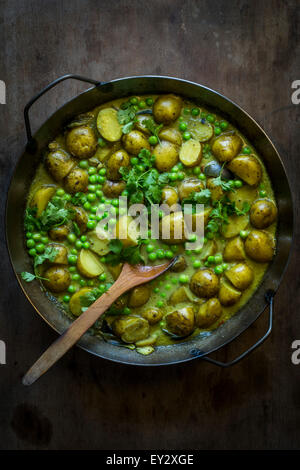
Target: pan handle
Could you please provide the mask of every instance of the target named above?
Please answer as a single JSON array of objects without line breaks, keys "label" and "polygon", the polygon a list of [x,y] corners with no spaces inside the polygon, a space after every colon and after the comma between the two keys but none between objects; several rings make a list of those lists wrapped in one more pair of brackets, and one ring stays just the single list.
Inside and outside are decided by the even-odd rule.
[{"label": "pan handle", "polygon": [[96,86],[103,84],[104,83],[88,78],[77,75],[71,74],[66,75],[62,76],[53,81],[44,88],[28,102],[24,109],[24,117],[27,136],[28,143],[27,146],[32,147],[32,144],[34,144],[34,141],[32,137],[31,127],[29,117],[29,111],[32,105],[43,95],[48,91],[59,83],[68,79],[73,79],[85,82],[90,83]]},{"label": "pan handle", "polygon": [[269,305],[269,321],[268,328],[265,334],[253,345],[247,350],[239,356],[233,360],[229,362],[221,362],[205,356],[205,354],[199,349],[195,348],[190,351],[191,356],[200,358],[215,365],[226,368],[231,366],[235,364],[241,360],[251,352],[263,343],[270,334],[272,329],[273,309],[273,303],[275,292],[272,290],[268,290],[265,295],[265,299]]}]

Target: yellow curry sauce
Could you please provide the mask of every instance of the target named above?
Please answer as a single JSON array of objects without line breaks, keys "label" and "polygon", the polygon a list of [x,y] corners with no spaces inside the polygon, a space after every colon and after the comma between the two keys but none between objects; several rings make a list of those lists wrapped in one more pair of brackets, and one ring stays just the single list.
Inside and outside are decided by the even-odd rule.
[{"label": "yellow curry sauce", "polygon": [[[152,202],[162,202],[165,188],[170,188],[180,195],[186,190],[185,181],[198,181],[202,183],[178,202],[195,202],[197,192],[203,194],[208,214],[203,248],[196,250],[186,250],[185,243],[170,244],[167,240],[146,240],[140,242],[130,239],[128,243],[138,251],[146,264],[159,264],[176,255],[184,258],[186,265],[182,271],[176,272],[169,271],[150,283],[148,295],[142,292],[145,303],[138,307],[130,306],[130,294],[123,296],[121,304],[106,313],[103,321],[96,324],[93,333],[106,340],[134,349],[143,354],[150,354],[156,346],[175,344],[201,333],[209,334],[236,313],[251,297],[260,283],[275,250],[276,217],[277,211],[271,182],[261,159],[253,147],[238,130],[220,116],[175,95],[148,95],[124,98],[107,103],[73,120],[49,146],[38,168],[29,192],[25,220],[26,244],[34,262],[38,256],[42,257],[35,267],[35,273],[50,296],[60,302],[66,315],[73,319],[94,300],[105,292],[114,281],[119,270],[110,264],[109,239],[105,255],[93,248],[90,234],[94,234],[99,217],[95,209],[105,202],[116,202],[117,196],[109,197],[103,192],[110,177],[114,188],[121,182],[119,195],[137,198],[128,181],[128,174],[134,169],[137,175],[153,171],[155,176],[165,174],[166,179],[159,189],[160,199]],[[191,289],[194,273],[207,270],[217,278],[218,287],[211,296],[200,283]],[[53,275],[56,266],[70,277],[64,290],[51,289],[51,279],[47,281],[47,273]],[[220,287],[224,280],[239,298],[231,299],[220,297]],[[65,247],[67,257],[47,256],[49,243],[52,248],[58,245]],[[85,213],[85,225],[79,227],[73,212],[75,206]],[[233,239],[240,251],[231,250],[231,259],[224,260],[224,249]],[[84,190],[76,191],[77,177],[75,167],[84,173]],[[85,253],[97,258],[89,273],[78,261],[80,257],[86,262],[94,262]],[[206,167],[212,161],[219,165],[219,173],[211,177]],[[69,209],[67,220],[54,216],[52,227],[51,213]],[[145,312],[153,309],[158,311],[158,321],[149,321]],[[66,237],[56,239],[55,229],[66,226]],[[185,296],[177,303],[172,300],[180,288]],[[219,209],[225,218],[221,221],[211,215]],[[234,272],[230,279],[226,277],[239,264],[242,274]],[[220,175],[221,170],[231,169],[230,178]],[[72,310],[72,299],[77,293],[76,308]],[[61,169],[57,151],[64,155]],[[151,194],[150,201],[142,194],[143,202],[151,206]],[[130,326],[127,319],[133,317],[141,319],[140,323],[133,319]],[[171,319],[170,313],[178,311],[179,315]],[[57,204],[57,211],[51,211],[50,205]],[[93,292],[94,297],[87,296],[87,303],[84,298],[88,292]],[[243,278],[245,270],[250,275],[249,280]],[[47,193],[39,190],[53,186]],[[125,162],[126,172],[119,171]],[[188,318],[187,325],[179,325]],[[257,259],[257,252],[261,252],[261,258]]]}]

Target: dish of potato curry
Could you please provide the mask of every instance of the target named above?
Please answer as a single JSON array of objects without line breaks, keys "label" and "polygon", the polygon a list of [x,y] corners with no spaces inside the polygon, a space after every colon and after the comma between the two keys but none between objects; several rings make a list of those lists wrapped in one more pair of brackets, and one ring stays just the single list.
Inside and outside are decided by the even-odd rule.
[{"label": "dish of potato curry", "polygon": [[[270,180],[263,162],[253,147],[239,131],[219,115],[175,94],[132,96],[112,101],[74,118],[47,147],[29,191],[24,220],[26,246],[33,263],[32,272],[21,272],[22,280],[39,282],[49,300],[55,302],[72,321],[109,289],[120,273],[124,263],[153,265],[162,263],[177,256],[176,262],[168,272],[151,282],[135,288],[120,297],[95,324],[90,332],[101,339],[146,355],[154,351],[155,346],[172,345],[198,335],[210,335],[241,308],[254,293],[275,253],[277,208]],[[154,210],[158,220],[158,233],[153,233],[151,217],[142,235],[130,210],[136,204],[143,206],[146,214]],[[192,222],[201,217],[204,228],[201,238],[195,233],[188,234],[184,231],[187,206]],[[169,226],[169,237],[164,237],[164,226]],[[181,238],[175,231],[178,226],[183,228]],[[163,207],[171,208],[168,213]]]}]

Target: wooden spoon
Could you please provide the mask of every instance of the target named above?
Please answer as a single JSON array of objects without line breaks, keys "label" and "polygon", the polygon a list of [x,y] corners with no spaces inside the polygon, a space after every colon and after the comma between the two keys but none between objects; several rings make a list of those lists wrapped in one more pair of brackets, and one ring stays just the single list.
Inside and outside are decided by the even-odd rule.
[{"label": "wooden spoon", "polygon": [[33,383],[63,356],[81,337],[112,304],[113,302],[125,292],[134,287],[152,280],[170,268],[176,262],[176,257],[169,262],[161,265],[153,266],[147,266],[137,265],[133,266],[125,263],[118,279],[111,287],[71,324],[69,328],[49,347],[27,372],[22,381],[24,385],[30,385]]}]

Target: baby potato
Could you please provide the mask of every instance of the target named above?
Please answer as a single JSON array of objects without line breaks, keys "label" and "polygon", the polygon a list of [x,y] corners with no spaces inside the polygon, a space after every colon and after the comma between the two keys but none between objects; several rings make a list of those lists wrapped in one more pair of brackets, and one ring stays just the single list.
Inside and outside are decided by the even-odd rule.
[{"label": "baby potato", "polygon": [[191,177],[192,178],[187,178],[185,179],[179,184],[178,191],[180,201],[189,197],[193,192],[198,192],[205,188],[203,181],[202,181],[197,178]]},{"label": "baby potato", "polygon": [[84,276],[88,278],[93,278],[98,276],[104,272],[104,267],[100,261],[98,256],[91,251],[86,249],[81,249],[77,261],[77,268],[80,273]]},{"label": "baby potato", "polygon": [[164,187],[162,191],[162,203],[168,204],[170,206],[177,203],[179,199],[178,194],[175,188],[169,187]]},{"label": "baby potato", "polygon": [[185,286],[182,286],[174,291],[171,295],[168,300],[168,303],[172,305],[177,305],[177,304],[193,300],[192,294],[191,294]]},{"label": "baby potato", "polygon": [[157,323],[162,320],[163,315],[162,311],[160,309],[153,307],[142,312],[142,316],[147,320],[150,325],[153,325]]},{"label": "baby potato", "polygon": [[224,249],[223,256],[224,260],[228,262],[235,261],[240,261],[244,260],[246,256],[245,253],[244,244],[240,236],[238,236],[228,241],[227,242]]},{"label": "baby potato", "polygon": [[212,151],[219,161],[224,162],[231,161],[239,152],[241,148],[243,143],[241,139],[238,135],[234,134],[223,134],[215,139],[212,145]]},{"label": "baby potato", "polygon": [[74,156],[80,159],[88,158],[92,157],[95,153],[97,148],[97,140],[96,136],[94,132],[90,127],[86,126],[82,126],[73,128],[69,131],[66,137],[66,145],[69,152]]},{"label": "baby potato", "polygon": [[151,293],[151,289],[149,285],[145,284],[143,284],[132,289],[130,292],[128,304],[129,307],[133,307],[134,308],[139,307],[147,303],[150,297]]},{"label": "baby potato", "polygon": [[213,202],[214,202],[221,199],[224,195],[224,192],[221,186],[222,185],[216,185],[215,182],[215,178],[208,178],[207,181],[207,187],[211,192],[211,198]]},{"label": "baby potato", "polygon": [[144,121],[149,120],[149,115],[145,114],[140,114],[135,116],[137,120],[135,124],[135,128],[140,131],[149,136],[151,133],[149,129],[146,126]]},{"label": "baby potato", "polygon": [[139,235],[138,228],[133,218],[129,216],[124,215],[119,218],[116,224],[115,231],[116,238],[122,241],[123,246],[126,247],[134,246],[138,244],[138,239]]},{"label": "baby potato", "polygon": [[73,206],[72,209],[74,212],[74,219],[81,233],[82,234],[86,232],[87,230],[87,228],[88,216],[86,212],[82,207],[78,206]]},{"label": "baby potato", "polygon": [[113,153],[109,158],[107,162],[107,175],[108,179],[113,181],[117,181],[121,179],[121,175],[119,171],[121,167],[128,167],[130,164],[130,158],[128,154],[125,150],[121,149]]},{"label": "baby potato", "polygon": [[266,199],[259,199],[254,202],[251,207],[250,212],[250,222],[254,227],[259,229],[263,229],[269,226],[276,220],[277,214],[277,209],[273,201]]},{"label": "baby potato", "polygon": [[76,162],[66,151],[59,149],[53,151],[48,153],[48,154],[45,158],[45,166],[48,171],[51,175],[55,181],[60,181],[64,179],[74,167],[76,164]]},{"label": "baby potato", "polygon": [[217,245],[215,240],[208,240],[203,246],[203,247],[199,255],[198,254],[198,259],[201,261],[206,261],[209,256],[213,256],[217,251]]},{"label": "baby potato", "polygon": [[274,238],[269,233],[262,231],[256,230],[252,230],[246,239],[245,244],[245,249],[246,253],[249,257],[255,261],[263,263],[271,261],[274,255],[275,249],[275,245]]},{"label": "baby potato", "polygon": [[162,129],[159,134],[159,138],[162,140],[168,141],[175,145],[179,146],[177,147],[181,146],[182,142],[182,139],[180,131],[174,128],[170,127],[166,127]]},{"label": "baby potato", "polygon": [[181,272],[185,270],[187,266],[187,263],[185,257],[181,255],[179,256],[178,256],[175,262],[170,269],[170,271],[175,272]]},{"label": "baby potato", "polygon": [[121,139],[122,135],[122,127],[118,121],[118,115],[117,111],[113,108],[106,108],[99,111],[97,118],[97,128],[99,132],[103,138],[110,142],[115,142]]},{"label": "baby potato", "polygon": [[113,304],[114,308],[120,311],[120,313],[124,310],[125,306],[126,308],[128,304],[128,293],[121,295]]},{"label": "baby potato", "polygon": [[248,184],[251,186],[256,186],[260,181],[262,177],[262,170],[261,165],[257,159],[253,155],[243,156],[245,155],[240,155],[231,160],[227,167],[227,168]]},{"label": "baby potato", "polygon": [[72,194],[74,194],[77,192],[84,192],[86,189],[88,185],[89,180],[88,173],[84,170],[78,167],[75,167],[64,179],[64,184],[66,191]]},{"label": "baby potato", "polygon": [[32,207],[36,207],[37,208],[36,217],[39,218],[45,209],[48,204],[48,203],[56,191],[57,186],[51,185],[44,185],[38,189],[34,194],[30,202],[30,206]]},{"label": "baby potato", "polygon": [[200,305],[198,312],[196,312],[195,317],[195,323],[197,327],[202,328],[208,327],[216,322],[220,317],[222,313],[222,307],[220,302],[218,298],[212,298]]},{"label": "baby potato", "polygon": [[246,289],[253,282],[254,276],[253,270],[246,264],[244,263],[240,263],[233,266],[227,270],[225,271],[225,275],[233,285],[233,286],[242,291]]},{"label": "baby potato", "polygon": [[182,144],[179,154],[179,158],[182,164],[189,168],[189,167],[193,167],[197,165],[201,162],[202,156],[202,147],[199,141],[194,139],[190,139]]},{"label": "baby potato", "polygon": [[143,148],[150,150],[150,145],[147,139],[143,133],[141,131],[137,130],[133,130],[127,134],[124,135],[122,139],[125,150],[129,153],[137,156]]},{"label": "baby potato", "polygon": [[49,243],[51,244],[47,245],[56,250],[56,254],[54,260],[50,262],[53,264],[68,265],[68,253],[67,248],[63,245],[56,243]]},{"label": "baby potato", "polygon": [[230,306],[238,302],[241,296],[241,292],[232,286],[227,282],[223,279],[220,284],[219,297],[220,303],[225,306]]},{"label": "baby potato", "polygon": [[153,151],[153,155],[155,158],[155,165],[158,171],[162,172],[166,172],[172,169],[172,168],[178,161],[178,149],[175,145],[168,141],[163,140],[160,144],[156,145]]},{"label": "baby potato", "polygon": [[214,297],[218,293],[219,287],[219,279],[217,275],[210,269],[202,268],[193,275],[190,282],[190,288],[193,293],[197,296],[201,298],[202,297],[207,298]]},{"label": "baby potato", "polygon": [[167,330],[175,335],[180,337],[184,337],[189,335],[193,332],[194,326],[194,312],[193,307],[184,307],[173,312],[169,313],[165,316],[166,322],[166,326]]},{"label": "baby potato", "polygon": [[83,306],[81,303],[81,297],[92,291],[92,288],[84,287],[72,295],[71,300],[70,298],[69,306],[71,313],[75,316],[80,316],[82,312],[82,308]]},{"label": "baby potato", "polygon": [[48,233],[50,238],[55,241],[64,241],[69,233],[69,229],[67,225],[62,225],[60,226],[51,228]]},{"label": "baby potato", "polygon": [[[105,255],[110,251],[109,242],[109,235],[105,230],[98,227],[95,231],[89,232],[87,236],[87,239],[90,244],[90,248],[92,251],[100,256],[104,256]],[[101,234],[98,233],[101,232]]]},{"label": "baby potato", "polygon": [[180,210],[180,212],[171,213],[163,217],[160,223],[160,232],[161,238],[165,243],[170,244],[177,244],[184,243],[186,240],[185,231],[185,227],[183,214]]},{"label": "baby potato", "polygon": [[115,198],[119,197],[122,192],[126,187],[126,185],[125,181],[119,181],[115,182],[115,181],[106,180],[102,187],[103,192],[106,197],[111,198]]},{"label": "baby potato", "polygon": [[155,102],[153,106],[153,111],[154,117],[156,122],[161,123],[165,123],[167,124],[171,122],[176,120],[179,116],[181,111],[182,105],[182,101],[180,97],[172,94],[164,95],[158,97]]},{"label": "baby potato", "polygon": [[43,278],[48,279],[43,281],[45,287],[52,292],[58,293],[65,291],[69,287],[71,280],[70,274],[67,268],[59,265],[55,265],[47,269],[43,274]]},{"label": "baby potato", "polygon": [[148,321],[144,318],[136,316],[130,315],[125,315],[127,316],[122,316],[114,321],[112,324],[112,329],[116,336],[122,339],[123,342],[128,343],[134,343],[143,340],[149,336],[150,328]]},{"label": "baby potato", "polygon": [[225,238],[230,238],[234,237],[240,233],[240,231],[245,230],[249,223],[249,219],[248,215],[243,215],[239,216],[237,215],[233,215],[228,217],[228,223],[223,225],[222,229],[222,233]]}]

